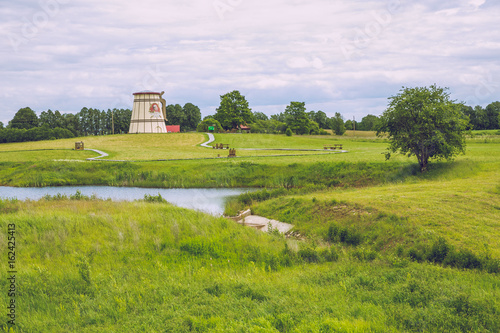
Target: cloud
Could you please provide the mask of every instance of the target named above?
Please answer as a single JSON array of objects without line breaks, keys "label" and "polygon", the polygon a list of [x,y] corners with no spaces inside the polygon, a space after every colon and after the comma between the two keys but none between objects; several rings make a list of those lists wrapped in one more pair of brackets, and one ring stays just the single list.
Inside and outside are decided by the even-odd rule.
[{"label": "cloud", "polygon": [[83,107],[107,108],[132,106],[132,93],[141,90],[164,90],[167,102],[181,104],[191,102],[199,106],[205,115],[214,112],[221,95],[237,88],[247,97],[252,108],[269,112],[281,112],[290,101],[304,101],[310,110],[319,108],[328,113],[342,112],[346,118],[360,118],[368,113],[379,114],[385,109],[388,97],[397,93],[401,86],[429,85],[434,83],[451,87],[452,98],[469,100],[481,104],[500,99],[500,90],[493,83],[500,81],[500,39],[495,29],[500,11],[500,5],[492,1],[468,0],[438,2],[427,0],[416,3],[400,0],[375,1],[279,0],[256,2],[245,0],[142,1],[139,7],[137,3],[114,0],[22,0],[8,3],[0,9],[0,74],[2,105],[0,112],[0,121],[8,122],[19,108],[29,106],[39,112],[49,108],[67,112],[77,112]]}]

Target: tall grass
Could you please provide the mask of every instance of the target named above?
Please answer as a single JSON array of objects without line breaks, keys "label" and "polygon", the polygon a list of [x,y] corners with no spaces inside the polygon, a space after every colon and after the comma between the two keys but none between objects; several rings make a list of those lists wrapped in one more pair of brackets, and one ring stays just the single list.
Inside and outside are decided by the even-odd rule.
[{"label": "tall grass", "polygon": [[46,161],[34,164],[5,162],[0,163],[0,184],[12,186],[34,186],[39,187],[65,185],[102,185],[175,188],[192,187],[245,187],[298,188],[314,186],[340,187],[345,186],[357,187],[378,184],[390,181],[402,180],[416,172],[412,165],[398,162],[385,163],[347,162],[329,162],[291,163],[287,165],[277,165],[244,161],[201,163],[164,163],[97,162],[79,163]]},{"label": "tall grass", "polygon": [[[306,332],[337,331],[365,332],[430,331],[498,331],[500,327],[499,314],[500,308],[497,276],[473,271],[462,271],[416,262],[375,258],[362,245],[351,249],[340,246],[325,247],[254,231],[227,220],[157,202],[118,203],[100,200],[56,200],[52,199],[35,202],[1,201],[0,228],[6,231],[6,224],[15,222],[18,233],[18,287],[16,332],[170,331],[175,332],[204,331]],[[3,268],[0,274],[0,288],[6,291],[8,278]],[[1,293],[0,302],[7,304],[7,293]],[[0,255],[6,257],[6,245],[1,246]],[[3,245],[6,237],[0,237]]]}]

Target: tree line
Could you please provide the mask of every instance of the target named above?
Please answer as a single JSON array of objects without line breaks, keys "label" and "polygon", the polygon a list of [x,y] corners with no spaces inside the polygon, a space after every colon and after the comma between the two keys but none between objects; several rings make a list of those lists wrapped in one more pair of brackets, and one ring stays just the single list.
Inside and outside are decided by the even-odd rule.
[{"label": "tree line", "polygon": [[131,110],[127,109],[108,109],[107,111],[84,107],[77,114],[67,113],[61,114],[59,110],[54,111],[50,110],[42,111],[39,117],[36,114],[30,107],[26,107],[19,110],[5,128],[0,122],[0,143],[13,142],[34,141],[67,138],[82,136],[127,133],[129,129],[131,114]]},{"label": "tree line", "polygon": [[[129,109],[115,109],[102,110],[84,107],[76,114],[50,110],[42,111],[38,117],[36,112],[29,107],[25,107],[18,110],[11,121],[4,128],[4,124],[0,121],[0,143],[34,141],[68,138],[86,136],[91,136],[117,134],[126,134],[129,130],[132,111]],[[167,106],[167,124],[181,125],[182,131],[190,131],[195,130],[201,119],[201,113],[199,108],[191,103],[186,103],[183,108],[179,104]]]},{"label": "tree line", "polygon": [[[381,117],[369,114],[362,118],[360,122],[353,120],[345,120],[341,113],[335,112],[334,117],[328,117],[324,111],[307,111],[305,102],[291,101],[284,111],[270,116],[258,111],[252,111],[246,98],[239,91],[235,90],[220,97],[220,105],[214,114],[201,119],[200,109],[192,103],[186,103],[183,107],[179,104],[171,104],[166,107],[167,124],[180,125],[182,131],[196,131],[207,132],[212,125],[217,132],[238,130],[244,125],[249,126],[251,132],[255,133],[324,135],[329,133],[325,130],[330,129],[337,135],[343,135],[346,130],[375,131],[379,129]],[[39,118],[31,108],[26,107],[19,110],[4,129],[4,124],[0,122],[0,143],[55,139],[94,135],[124,134],[128,133],[132,111],[128,109],[114,109],[102,110],[84,107],[76,114],[68,113],[62,114],[58,111],[42,111]],[[500,102],[496,101],[484,107],[478,106],[472,107],[459,103],[461,112],[468,120],[467,130],[484,130],[500,128]]]},{"label": "tree line", "polygon": [[[307,111],[304,102],[291,102],[282,113],[269,116],[261,112],[253,112],[245,98],[238,90],[220,96],[220,105],[216,110],[215,114],[205,117],[202,122],[198,125],[197,130],[203,132],[208,131],[209,127],[213,126],[215,131],[232,131],[237,130],[243,125],[248,125],[252,133],[286,133],[288,129],[292,134],[311,134],[315,135],[328,134],[325,130],[330,129],[337,135],[343,135],[346,130],[376,131],[380,125],[380,117],[369,114],[358,122],[354,120],[345,120],[341,113],[335,112],[334,117],[328,117],[324,111]],[[469,119],[468,130],[500,129],[500,102],[493,102],[484,108],[480,106],[472,107],[459,103],[462,114]]]}]

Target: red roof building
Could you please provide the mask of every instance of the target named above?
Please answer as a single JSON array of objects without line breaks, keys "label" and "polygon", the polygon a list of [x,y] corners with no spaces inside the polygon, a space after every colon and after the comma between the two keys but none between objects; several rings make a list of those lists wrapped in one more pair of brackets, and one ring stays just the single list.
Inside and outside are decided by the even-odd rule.
[{"label": "red roof building", "polygon": [[167,134],[168,133],[180,133],[180,125],[166,125]]}]

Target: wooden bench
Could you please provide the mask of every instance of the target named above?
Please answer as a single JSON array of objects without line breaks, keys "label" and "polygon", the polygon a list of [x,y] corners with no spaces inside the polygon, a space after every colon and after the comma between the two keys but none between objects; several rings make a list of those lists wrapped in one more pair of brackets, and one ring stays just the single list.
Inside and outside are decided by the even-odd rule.
[{"label": "wooden bench", "polygon": [[236,150],[234,147],[233,149],[229,149],[229,153],[228,157],[230,158],[232,157],[236,157]]},{"label": "wooden bench", "polygon": [[216,143],[214,147],[213,145],[213,149],[229,149],[229,144],[225,144],[219,143],[221,144]]},{"label": "wooden bench", "polygon": [[324,148],[325,150],[329,149],[332,150],[341,149],[339,150],[343,149],[343,145],[341,144],[335,144],[333,145],[325,145]]}]

